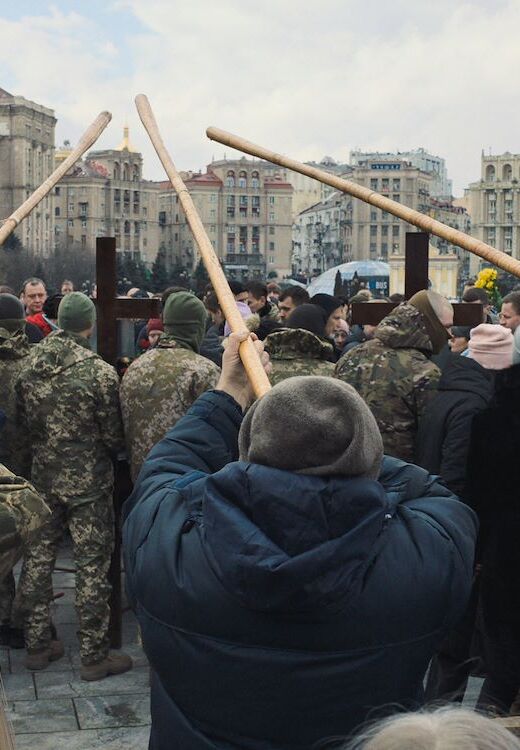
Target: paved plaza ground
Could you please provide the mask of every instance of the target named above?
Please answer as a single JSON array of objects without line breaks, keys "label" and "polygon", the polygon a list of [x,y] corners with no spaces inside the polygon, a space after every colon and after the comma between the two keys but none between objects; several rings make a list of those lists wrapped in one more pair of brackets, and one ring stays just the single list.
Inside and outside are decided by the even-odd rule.
[{"label": "paved plaza ground", "polygon": [[[31,673],[23,665],[25,651],[0,648],[0,666],[9,708],[8,715],[14,729],[17,750],[147,750],[150,718],[149,709],[149,670],[146,658],[138,642],[136,620],[131,612],[125,613],[123,623],[123,651],[134,659],[134,668],[125,674],[111,677],[95,682],[83,682],[79,676],[79,648],[76,634],[77,620],[74,605],[74,573],[56,572],[54,576],[54,592],[64,594],[53,604],[53,619],[65,647],[65,656],[42,671]],[[70,548],[65,548],[60,555],[58,566],[73,568]]]}]

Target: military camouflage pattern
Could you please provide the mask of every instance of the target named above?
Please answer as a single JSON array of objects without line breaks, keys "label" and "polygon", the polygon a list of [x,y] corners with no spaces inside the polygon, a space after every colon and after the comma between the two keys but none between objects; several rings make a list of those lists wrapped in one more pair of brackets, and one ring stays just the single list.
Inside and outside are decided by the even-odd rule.
[{"label": "military camouflage pattern", "polygon": [[32,480],[52,510],[52,516],[26,554],[14,607],[25,616],[27,647],[31,650],[46,648],[50,638],[49,606],[52,599],[52,573],[58,543],[67,525],[72,537],[76,571],[76,603],[80,625],[80,650],[83,663],[93,663],[106,657],[110,588],[107,575],[113,543],[112,494],[113,486],[112,456],[125,447],[118,398],[119,383],[115,370],[89,349],[88,340],[70,332],[55,331],[33,349],[16,384],[17,401],[32,442]]},{"label": "military camouflage pattern", "polygon": [[[24,362],[30,351],[29,343],[23,329],[11,333],[0,324],[0,409],[4,412],[6,419],[5,424],[0,433],[0,462],[17,475],[25,477],[30,476],[30,446],[27,432],[18,422],[15,391],[15,383],[24,366]],[[15,594],[15,582],[13,574],[9,571],[6,577],[0,579],[0,622],[8,623],[11,619],[13,601]]]},{"label": "military camouflage pattern", "polygon": [[70,532],[74,551],[76,594],[76,606],[79,623],[78,634],[82,664],[96,664],[107,656],[109,649],[108,629],[110,612],[109,603],[111,589],[108,579],[108,574],[114,538],[112,495],[108,492],[91,501],[70,506],[54,495],[45,496],[52,515],[41,530],[35,543],[28,548],[19,584],[20,602],[16,601],[25,623],[25,638],[27,650],[32,652],[47,648],[51,641],[50,620],[50,606],[53,596],[52,575],[59,543],[67,526]]},{"label": "military camouflage pattern", "polygon": [[86,502],[104,492],[111,491],[113,480],[112,456],[125,447],[118,398],[118,380],[115,370],[90,349],[86,339],[70,332],[55,331],[32,349],[16,384],[17,403],[32,443],[32,470],[31,479],[39,491],[57,496],[67,502]]},{"label": "military camouflage pattern", "polygon": [[163,333],[156,347],[150,350],[132,363],[123,377],[121,388],[121,406],[132,479],[135,481],[146,456],[151,449],[186,412],[195,400],[204,392],[216,386],[221,371],[214,363],[190,350],[179,347],[173,337]]},{"label": "military camouflage pattern", "polygon": [[334,376],[335,364],[329,360],[333,353],[333,345],[309,331],[302,329],[286,329],[271,333],[265,340],[265,349],[270,355],[272,366],[272,371],[269,377],[272,386],[292,376],[312,375],[317,376]]},{"label": "military camouflage pattern", "polygon": [[363,398],[375,416],[383,438],[385,453],[409,462],[413,462],[418,421],[430,400],[435,396],[440,376],[440,369],[428,359],[432,351],[432,346],[424,325],[421,313],[414,306],[402,304],[380,323],[372,340],[359,345],[345,354],[336,365],[336,377],[353,386]]},{"label": "military camouflage pattern", "polygon": [[30,476],[30,443],[28,435],[18,422],[15,388],[15,383],[25,366],[25,361],[31,350],[25,332],[21,330],[11,333],[2,327],[0,322],[0,408],[6,414],[6,422],[0,436],[0,461],[17,475],[26,477]]},{"label": "military camouflage pattern", "polygon": [[4,579],[21,556],[25,544],[34,538],[37,532],[50,516],[50,510],[31,484],[24,479],[16,476],[0,463],[0,577]]}]

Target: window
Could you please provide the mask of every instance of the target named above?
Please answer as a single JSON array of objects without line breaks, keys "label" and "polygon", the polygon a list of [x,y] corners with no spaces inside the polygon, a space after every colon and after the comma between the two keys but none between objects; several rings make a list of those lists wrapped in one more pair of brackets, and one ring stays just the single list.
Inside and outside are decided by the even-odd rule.
[{"label": "window", "polygon": [[376,255],[377,251],[377,244],[375,243],[370,243],[370,255],[372,256]]},{"label": "window", "polygon": [[225,180],[226,187],[235,187],[235,174],[233,170],[229,170],[227,174],[226,181]]},{"label": "window", "polygon": [[74,224],[73,219],[68,219],[67,225],[69,226],[67,227],[73,227]]},{"label": "window", "polygon": [[239,249],[241,253],[247,253],[247,244],[248,230],[247,226],[241,226],[239,229]]},{"label": "window", "polygon": [[269,205],[274,205],[275,201],[275,196],[269,196]]},{"label": "window", "polygon": [[87,228],[87,223],[86,219],[82,219],[81,223],[81,227],[83,228]]},{"label": "window", "polygon": [[383,242],[381,246],[381,252],[382,256],[386,258],[388,255],[388,246],[386,242]]},{"label": "window", "polygon": [[238,186],[241,188],[246,188],[247,186],[247,174],[244,170],[239,173]]},{"label": "window", "polygon": [[389,213],[385,211],[383,211],[382,214],[382,221],[388,221],[390,217]]},{"label": "window", "polygon": [[140,223],[137,221],[135,221],[134,224],[134,233],[135,235],[139,235],[140,231]]},{"label": "window", "polygon": [[383,225],[382,228],[382,237],[387,237],[388,235],[388,227],[387,225]]},{"label": "window", "polygon": [[370,221],[377,221],[377,210],[373,209],[371,209],[370,212]]},{"label": "window", "polygon": [[273,212],[269,212],[269,221],[274,221],[275,219],[275,213]]},{"label": "window", "polygon": [[229,225],[228,226],[228,234],[235,234],[236,230],[236,226],[231,224]]},{"label": "window", "polygon": [[80,216],[86,216],[87,214],[88,203],[85,203],[83,202],[78,204],[79,206],[79,212]]},{"label": "window", "polygon": [[370,188],[375,191],[379,190],[378,189],[378,179],[376,178],[371,178],[370,181]]},{"label": "window", "polygon": [[370,236],[373,237],[377,236],[377,225],[371,225],[370,228]]},{"label": "window", "polygon": [[58,186],[56,186],[55,191],[55,195],[59,196],[61,191],[60,187]]},{"label": "window", "polygon": [[214,209],[210,209],[210,217],[211,219],[215,219],[216,217],[216,210]]},{"label": "window", "polygon": [[68,206],[68,211],[69,213],[73,213],[74,211],[74,203],[69,203]]},{"label": "window", "polygon": [[84,249],[86,246],[86,242],[87,238],[86,235],[81,235],[81,244]]},{"label": "window", "polygon": [[393,225],[392,230],[392,237],[394,238],[398,238],[400,235],[400,229],[399,225]]},{"label": "window", "polygon": [[166,224],[166,212],[164,211],[160,211],[158,215],[158,221],[160,226],[165,226]]},{"label": "window", "polygon": [[58,217],[60,216],[60,207],[55,207],[55,216]]},{"label": "window", "polygon": [[270,235],[274,235],[275,233],[275,228],[274,226],[270,226],[269,229],[269,233]]},{"label": "window", "polygon": [[383,178],[382,181],[382,191],[384,192],[388,192],[389,188],[389,178]]},{"label": "window", "polygon": [[215,193],[211,193],[209,197],[209,199],[211,203],[215,203],[217,199],[217,194]]},{"label": "window", "polygon": [[392,185],[393,190],[400,190],[400,179],[398,178],[393,178]]},{"label": "window", "polygon": [[400,202],[400,194],[393,194],[393,200],[397,202]]},{"label": "window", "polygon": [[235,251],[235,236],[233,235],[229,235],[228,233],[227,242],[227,252],[230,253],[234,253]]},{"label": "window", "polygon": [[260,197],[258,196],[252,196],[251,202],[252,206],[252,215],[255,216],[259,216],[260,212]]},{"label": "window", "polygon": [[275,262],[275,256],[273,255],[269,255],[268,257],[268,261],[270,264],[274,264]]},{"label": "window", "polygon": [[269,251],[273,252],[275,249],[275,243],[273,242],[269,242]]},{"label": "window", "polygon": [[251,182],[251,186],[256,189],[260,187],[259,174],[256,170],[252,173]]}]

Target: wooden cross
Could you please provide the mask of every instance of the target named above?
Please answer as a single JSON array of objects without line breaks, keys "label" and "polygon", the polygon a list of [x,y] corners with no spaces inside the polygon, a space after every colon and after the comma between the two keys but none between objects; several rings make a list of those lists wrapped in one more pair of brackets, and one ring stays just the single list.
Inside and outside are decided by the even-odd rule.
[{"label": "wooden cross", "polygon": [[[406,232],[405,255],[405,299],[410,299],[416,292],[429,288],[429,234],[420,232]],[[352,308],[352,323],[376,325],[397,306],[397,303],[380,303],[376,304],[368,303],[353,303]],[[483,322],[483,308],[481,304],[471,303],[453,303],[454,313],[454,325],[463,326],[474,326]]]}]

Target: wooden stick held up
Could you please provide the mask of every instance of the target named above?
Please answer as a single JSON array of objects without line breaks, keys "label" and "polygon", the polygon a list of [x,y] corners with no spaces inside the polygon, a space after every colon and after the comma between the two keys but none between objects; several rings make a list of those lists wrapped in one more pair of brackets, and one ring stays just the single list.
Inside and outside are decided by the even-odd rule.
[{"label": "wooden stick held up", "polygon": [[520,278],[520,261],[497,249],[465,233],[448,226],[428,216],[355,183],[328,173],[323,170],[305,164],[250,142],[238,136],[214,127],[209,127],[206,131],[208,138],[251,155],[271,162],[308,176],[362,200],[390,213],[428,233],[438,236],[457,246],[461,247],[512,274]]},{"label": "wooden stick held up", "polygon": [[[215,292],[224,315],[233,332],[244,331],[245,325],[220,264],[190,195],[173,162],[164,144],[148,99],[145,95],[141,94],[134,99],[140,117],[170,181],[177,193]],[[270,384],[252,340],[248,338],[240,345],[240,356],[256,396],[261,397],[271,388]]]},{"label": "wooden stick held up", "polygon": [[12,232],[19,224],[53,188],[56,184],[66,173],[96,141],[109,123],[112,117],[110,112],[105,111],[100,113],[84,133],[75,149],[33,193],[25,202],[8,217],[0,228],[0,244],[1,246]]}]

